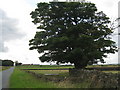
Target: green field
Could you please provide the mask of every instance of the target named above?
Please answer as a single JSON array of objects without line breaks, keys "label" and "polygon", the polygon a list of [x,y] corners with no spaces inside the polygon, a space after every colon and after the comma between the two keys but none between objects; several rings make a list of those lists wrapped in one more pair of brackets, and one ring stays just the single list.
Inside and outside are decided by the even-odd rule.
[{"label": "green field", "polygon": [[67,69],[71,68],[74,68],[74,66],[70,65],[72,66],[65,66],[53,65],[30,65],[26,66],[18,66],[18,68],[23,69],[60,69],[67,68],[65,69],[69,68]]},{"label": "green field", "polygon": [[[66,68],[64,69],[74,68],[74,66],[72,65],[30,65],[26,66],[28,65],[25,66],[21,65],[23,66],[18,66],[18,68],[23,69],[61,69]],[[119,67],[119,65],[89,65],[85,68],[98,67]]]},{"label": "green field", "polygon": [[103,71],[101,72],[110,73],[114,73],[112,74],[120,73],[120,71]]},{"label": "green field", "polygon": [[28,70],[34,72],[40,74],[38,73],[43,74],[59,74],[68,73],[70,71],[68,70]]}]

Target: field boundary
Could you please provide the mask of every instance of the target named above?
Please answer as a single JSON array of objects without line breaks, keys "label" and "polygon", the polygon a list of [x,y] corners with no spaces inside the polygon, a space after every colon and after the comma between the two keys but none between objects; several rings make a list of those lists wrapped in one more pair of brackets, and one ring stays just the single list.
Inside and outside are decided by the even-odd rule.
[{"label": "field boundary", "polygon": [[[120,71],[120,67],[94,67],[92,68],[84,68],[87,70],[94,70],[107,71]],[[23,70],[68,70],[72,68],[63,68],[61,69],[20,69]]]},{"label": "field boundary", "polygon": [[64,68],[66,69],[20,69],[23,70],[70,70],[68,69]]}]

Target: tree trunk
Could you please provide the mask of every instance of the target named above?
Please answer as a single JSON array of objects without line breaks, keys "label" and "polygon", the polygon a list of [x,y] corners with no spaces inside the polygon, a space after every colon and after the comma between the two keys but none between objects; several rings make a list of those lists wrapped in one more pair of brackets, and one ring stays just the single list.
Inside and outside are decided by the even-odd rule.
[{"label": "tree trunk", "polygon": [[86,67],[87,66],[87,62],[82,63],[84,62],[74,62],[74,65],[76,69],[82,69]]}]

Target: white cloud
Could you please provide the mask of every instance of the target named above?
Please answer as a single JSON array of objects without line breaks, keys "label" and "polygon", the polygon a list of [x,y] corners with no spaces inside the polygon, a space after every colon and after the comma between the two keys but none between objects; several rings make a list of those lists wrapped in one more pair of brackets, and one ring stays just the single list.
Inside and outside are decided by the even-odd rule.
[{"label": "white cloud", "polygon": [[1,36],[0,41],[0,45],[1,49],[0,47],[0,53],[1,51],[4,52],[8,51],[8,48],[4,46],[4,44],[6,41],[10,41],[11,40],[20,38],[24,36],[24,34],[23,34],[19,32],[18,33],[18,28],[16,27],[17,25],[17,20],[10,18],[7,17],[5,12],[4,11],[0,9],[0,27],[1,25],[0,32],[0,38]]},{"label": "white cloud", "polygon": [[99,11],[102,11],[106,14],[111,18],[115,18],[115,20],[118,16],[118,4],[119,0],[88,0],[86,1],[90,1],[94,3],[95,3]]},{"label": "white cloud", "polygon": [[[33,25],[31,21],[32,21],[30,15],[29,15],[32,10],[33,7],[29,6],[29,4],[26,4],[28,3],[24,1],[26,0],[4,0],[0,1],[0,8],[5,11],[7,16],[10,16],[7,18],[13,18],[18,20],[18,22],[14,21],[16,20],[10,21],[12,20],[6,20],[6,21],[5,25],[15,26],[17,26],[18,29],[19,27],[19,33],[21,32],[27,35],[23,38],[20,38],[16,40],[12,39],[10,40],[12,41],[8,41],[4,43],[4,47],[5,46],[9,48],[9,52],[5,53],[1,53],[0,59],[1,58],[6,58],[13,59],[15,61],[16,59],[24,63],[31,63],[29,62],[37,63],[39,62],[38,55],[37,57],[38,53],[35,51],[29,51],[29,45],[28,45],[30,38],[31,40],[34,36],[36,31],[36,27]],[[7,37],[5,38],[10,37],[8,39],[12,37],[12,36],[16,36],[17,35],[17,37],[20,36],[14,33],[15,32],[10,32],[6,31],[7,35],[4,37]],[[13,35],[9,37],[10,34],[7,34],[9,33],[13,34]],[[29,58],[29,60],[26,60],[26,58]],[[5,29],[6,27],[4,25],[4,27]],[[13,22],[13,25],[10,24],[12,24]],[[18,31],[17,28],[16,30]],[[7,24],[8,22],[9,24]],[[17,24],[19,25],[16,25]]]}]

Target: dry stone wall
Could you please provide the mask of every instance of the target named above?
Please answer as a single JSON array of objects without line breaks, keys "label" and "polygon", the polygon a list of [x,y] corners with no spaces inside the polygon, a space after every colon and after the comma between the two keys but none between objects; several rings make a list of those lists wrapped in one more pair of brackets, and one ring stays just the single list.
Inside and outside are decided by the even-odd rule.
[{"label": "dry stone wall", "polygon": [[100,71],[96,70],[85,70],[81,69],[83,70],[71,69],[69,71],[70,76],[73,77],[75,78],[73,79],[77,78],[75,79],[77,80],[73,80],[77,82],[82,81],[86,81],[90,83],[90,87],[98,88],[102,88],[100,87],[105,88],[120,88],[119,84],[120,78],[120,73],[112,74],[114,73],[104,73]]}]

